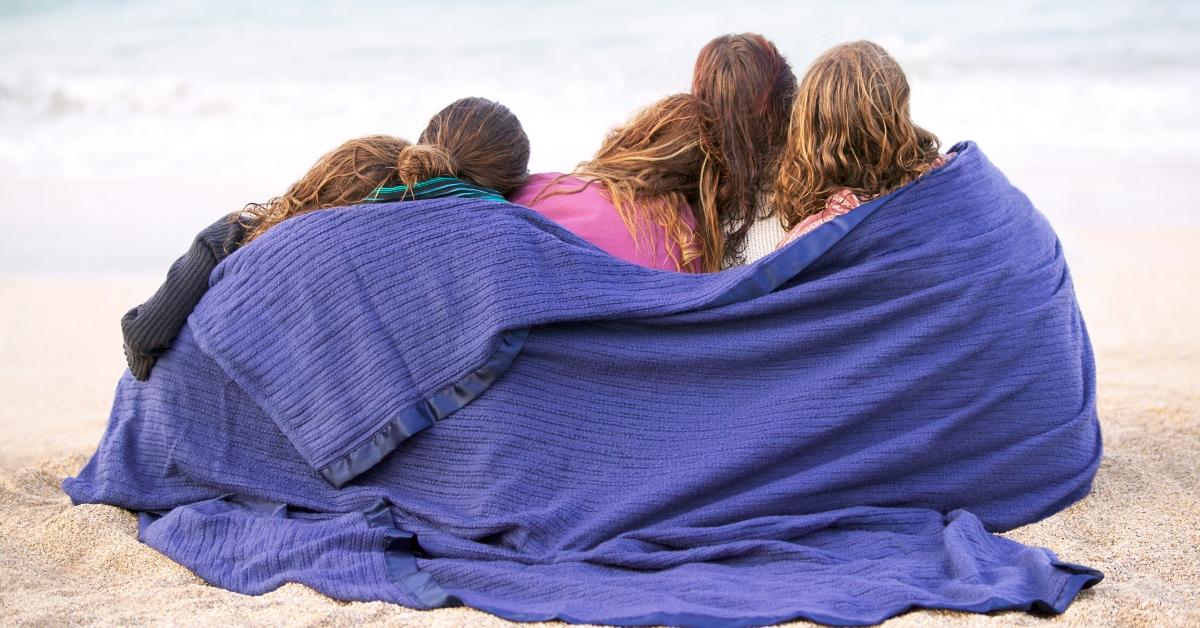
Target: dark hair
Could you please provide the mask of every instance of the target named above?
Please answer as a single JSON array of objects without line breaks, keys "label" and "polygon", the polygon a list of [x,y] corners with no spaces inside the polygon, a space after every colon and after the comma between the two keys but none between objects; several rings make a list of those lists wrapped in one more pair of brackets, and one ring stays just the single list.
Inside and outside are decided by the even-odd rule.
[{"label": "dark hair", "polygon": [[457,100],[435,114],[419,137],[419,144],[440,147],[451,157],[456,176],[480,186],[490,188],[506,196],[528,179],[529,141],[518,118],[505,106],[484,98],[470,97]]}]

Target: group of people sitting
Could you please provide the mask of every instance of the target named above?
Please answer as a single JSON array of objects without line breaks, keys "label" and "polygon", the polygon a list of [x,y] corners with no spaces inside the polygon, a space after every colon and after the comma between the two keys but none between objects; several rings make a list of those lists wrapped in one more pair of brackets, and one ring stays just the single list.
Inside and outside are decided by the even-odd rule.
[{"label": "group of people sitting", "polygon": [[223,217],[198,235],[189,251],[172,266],[162,287],[145,303],[128,312],[122,320],[127,362],[136,379],[147,380],[158,356],[168,348],[208,288],[209,274],[223,259],[286,220],[321,209],[360,204],[469,196],[522,205],[556,222],[611,255],[642,266],[684,273],[705,273],[753,262],[868,201],[910,183],[954,156],[940,154],[938,138],[911,122],[907,79],[897,62],[881,47],[865,40],[836,46],[818,58],[799,82],[774,44],[759,34],[720,35],[702,48],[695,66],[691,91],[661,98],[610,132],[595,155],[569,172],[528,173],[530,143],[517,117],[503,105],[480,97],[458,99],[433,116],[416,143],[381,134],[351,139],[326,154],[280,196]]},{"label": "group of people sitting", "polygon": [[154,296],[122,319],[130,373],[123,374],[98,452],[63,488],[76,504],[110,504],[139,513],[139,539],[217,586],[255,596],[294,581],[341,600],[382,600],[422,609],[464,604],[509,619],[631,625],[766,625],[799,617],[835,625],[870,625],[916,607],[988,612],[1009,608],[1058,613],[1103,574],[993,533],[1043,519],[1086,496],[1102,457],[1091,346],[1059,241],[1049,223],[971,141],[941,150],[937,137],[911,122],[907,77],[887,51],[866,40],[839,45],[820,56],[799,81],[773,44],[758,34],[718,36],[700,51],[690,92],[663,97],[611,131],[593,157],[569,172],[528,173],[530,142],[512,111],[483,97],[457,100],[434,115],[416,143],[381,134],[350,140],[324,156],[282,195],[223,217],[201,233]]}]

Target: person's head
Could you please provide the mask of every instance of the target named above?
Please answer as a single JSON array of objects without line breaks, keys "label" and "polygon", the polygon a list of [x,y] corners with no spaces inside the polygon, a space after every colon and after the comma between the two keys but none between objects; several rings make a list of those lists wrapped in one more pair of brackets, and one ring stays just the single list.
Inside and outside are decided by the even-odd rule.
[{"label": "person's head", "polygon": [[434,115],[419,138],[420,144],[439,147],[452,157],[457,177],[474,184],[492,189],[506,196],[525,182],[528,177],[527,169],[530,152],[529,140],[518,118],[505,106],[484,98],[470,97],[455,101]]},{"label": "person's head", "polygon": [[290,186],[285,193],[264,203],[250,203],[242,212],[241,219],[247,226],[246,242],[253,240],[277,224],[289,218],[320,209],[358,204],[380,186],[402,184],[408,185],[424,179],[453,174],[452,163],[441,149],[413,145],[404,139],[383,135],[372,135],[349,140],[321,157],[304,176]]},{"label": "person's head", "polygon": [[881,47],[868,40],[837,45],[814,61],[799,86],[791,118],[786,149],[782,157],[773,199],[776,211],[788,226],[820,211],[830,195],[847,188],[861,197],[876,197],[908,183],[930,169],[939,149],[937,137],[913,123],[910,116],[908,82],[898,63]]},{"label": "person's head", "polygon": [[704,161],[699,135],[700,104],[689,94],[677,94],[663,99],[638,112],[625,124],[611,130],[593,158],[581,164],[573,173],[579,177],[602,185],[625,224],[639,244],[644,244],[651,235],[640,228],[647,225],[663,226],[669,240],[679,246],[683,258],[674,260],[681,270],[698,259],[705,270],[719,269],[719,256],[714,267],[710,263],[716,244],[700,236],[683,218],[688,206],[697,202],[699,177]]},{"label": "person's head", "polygon": [[519,186],[527,178],[528,140],[518,120],[506,107],[482,98],[467,98],[456,101],[433,117],[417,145],[392,136],[374,135],[350,140],[326,154],[299,180],[290,186],[285,194],[263,203],[250,203],[239,217],[247,227],[246,243],[284,220],[315,210],[361,203],[378,188],[399,185],[411,186],[421,181],[441,176],[458,177],[469,183],[493,189],[503,194]]},{"label": "person's head", "polygon": [[769,189],[774,177],[777,159],[785,143],[789,116],[796,87],[796,79],[787,61],[770,41],[757,33],[718,36],[701,49],[694,68],[692,92],[704,105],[701,129],[702,146],[710,158],[702,179],[703,230],[724,231],[722,257],[734,262],[739,258],[751,223],[756,219],[760,196]]}]

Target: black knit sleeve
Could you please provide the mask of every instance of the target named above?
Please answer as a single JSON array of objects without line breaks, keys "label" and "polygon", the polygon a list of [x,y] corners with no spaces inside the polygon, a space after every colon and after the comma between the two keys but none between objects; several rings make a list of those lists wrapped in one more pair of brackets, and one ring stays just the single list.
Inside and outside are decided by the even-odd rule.
[{"label": "black knit sleeve", "polygon": [[198,234],[187,252],[172,264],[163,284],[149,300],[125,314],[121,320],[126,358],[131,371],[138,380],[147,380],[157,357],[167,349],[178,334],[190,314],[208,289],[209,276],[214,267],[241,243],[242,225],[226,216]]}]

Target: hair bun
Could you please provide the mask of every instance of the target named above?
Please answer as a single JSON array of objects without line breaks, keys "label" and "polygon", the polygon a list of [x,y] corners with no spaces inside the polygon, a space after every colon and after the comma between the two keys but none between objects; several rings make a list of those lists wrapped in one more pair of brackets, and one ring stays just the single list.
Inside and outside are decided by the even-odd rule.
[{"label": "hair bun", "polygon": [[420,181],[442,176],[458,176],[458,167],[454,160],[445,150],[440,147],[428,144],[411,144],[402,149],[398,155],[396,167],[400,179],[408,186]]}]

